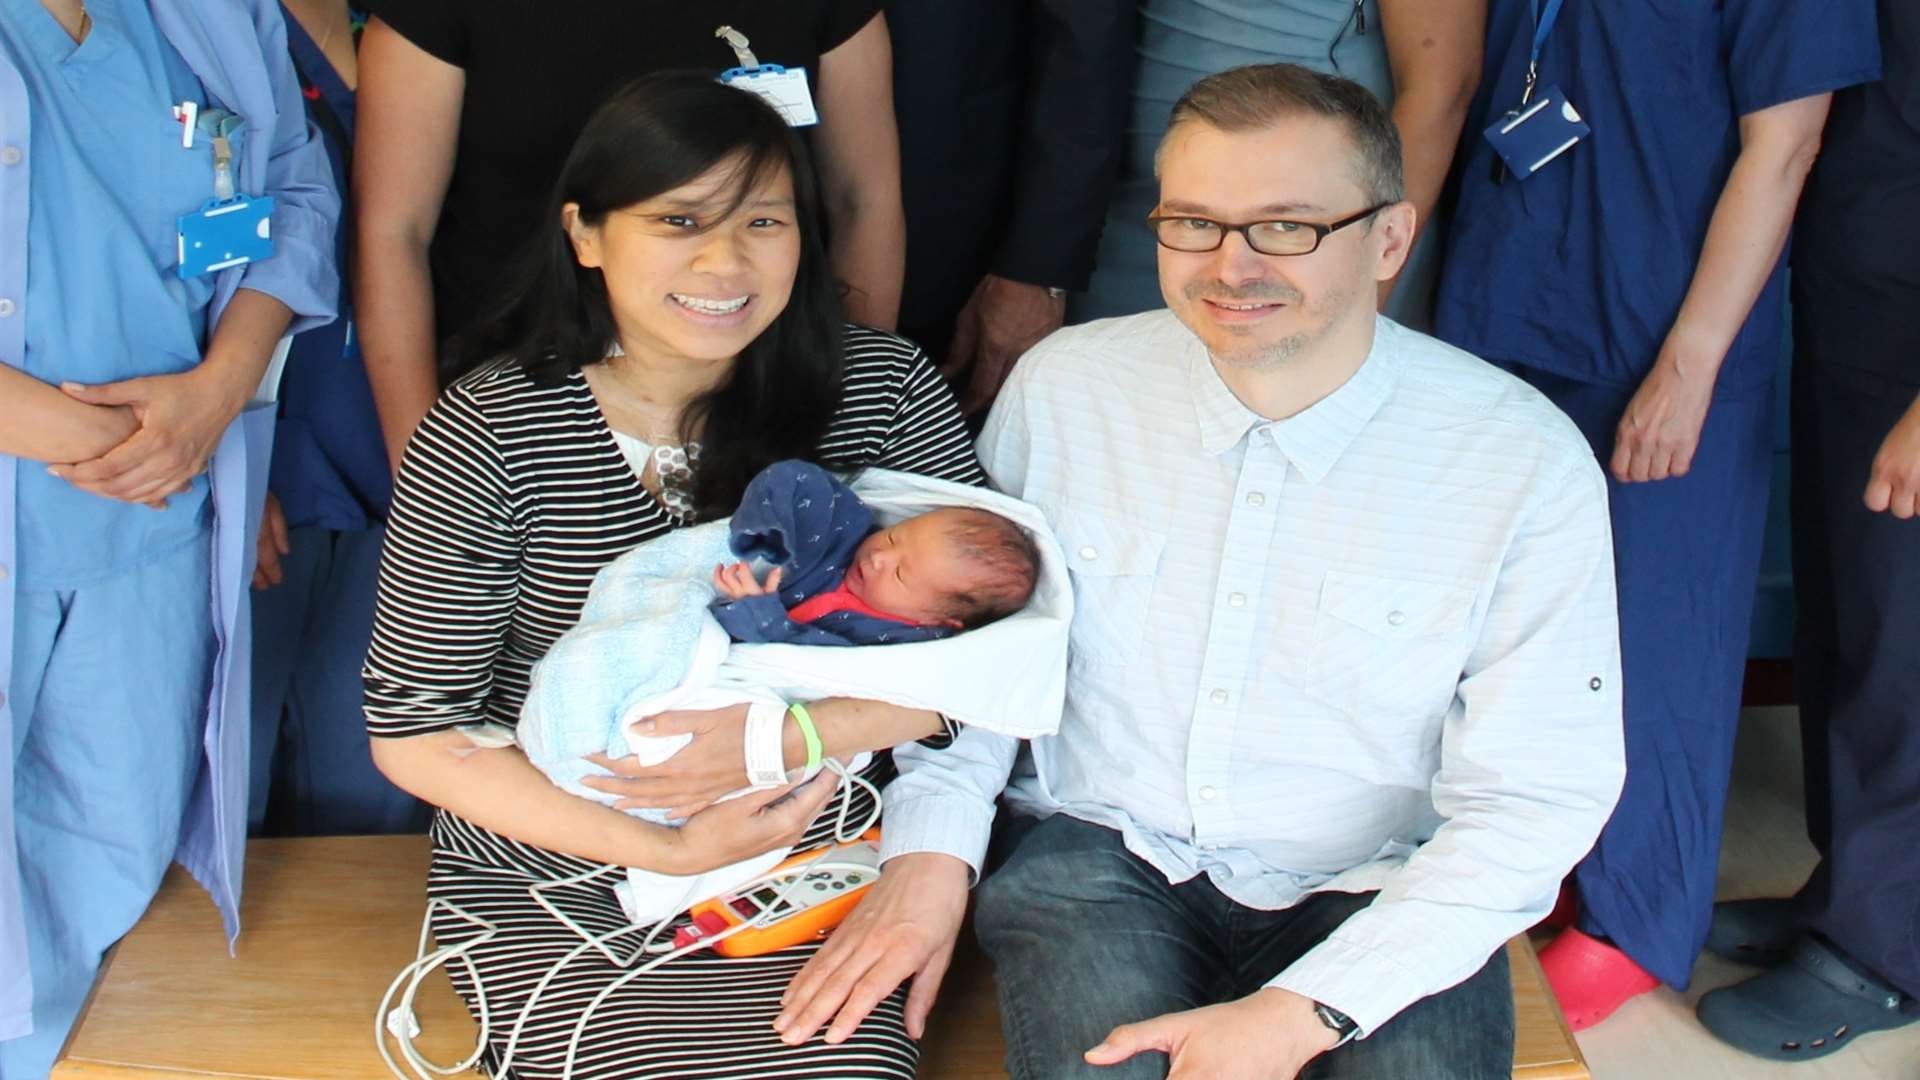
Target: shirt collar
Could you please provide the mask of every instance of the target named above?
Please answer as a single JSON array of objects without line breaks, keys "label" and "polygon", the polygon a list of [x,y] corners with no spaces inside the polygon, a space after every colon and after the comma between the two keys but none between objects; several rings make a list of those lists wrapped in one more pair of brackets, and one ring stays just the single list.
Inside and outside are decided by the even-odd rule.
[{"label": "shirt collar", "polygon": [[1202,446],[1209,455],[1217,455],[1237,444],[1251,429],[1263,428],[1276,446],[1310,483],[1319,484],[1384,403],[1397,382],[1399,358],[1392,340],[1398,328],[1383,318],[1377,318],[1371,351],[1356,372],[1339,388],[1302,412],[1280,421],[1268,421],[1246,407],[1223,382],[1197,338],[1189,363],[1189,379]]}]

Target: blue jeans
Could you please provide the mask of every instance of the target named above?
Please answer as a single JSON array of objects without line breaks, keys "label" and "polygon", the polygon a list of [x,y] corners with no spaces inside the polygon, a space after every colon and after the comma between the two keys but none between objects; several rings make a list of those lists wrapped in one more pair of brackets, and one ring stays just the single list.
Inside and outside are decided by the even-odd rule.
[{"label": "blue jeans", "polygon": [[[1006,859],[980,886],[976,922],[977,936],[994,963],[1010,1073],[1017,1080],[1165,1078],[1169,1064],[1162,1053],[1142,1054],[1114,1067],[1085,1065],[1081,1054],[1120,1024],[1236,999],[1256,991],[1372,900],[1372,894],[1317,893],[1284,911],[1263,911],[1236,904],[1203,876],[1171,886],[1156,869],[1126,850],[1118,832],[1060,814],[1047,819],[1013,818],[998,850]],[[1508,1080],[1512,1071],[1513,1017],[1508,963],[1502,950],[1467,981],[1412,1005],[1365,1039],[1353,1041],[1314,1060],[1301,1073],[1302,1080]]]}]

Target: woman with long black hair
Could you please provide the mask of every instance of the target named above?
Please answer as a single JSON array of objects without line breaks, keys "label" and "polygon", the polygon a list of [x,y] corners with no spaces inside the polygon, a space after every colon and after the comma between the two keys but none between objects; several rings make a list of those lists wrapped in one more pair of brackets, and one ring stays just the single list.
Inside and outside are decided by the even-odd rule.
[{"label": "woman with long black hair", "polygon": [[[787,982],[814,950],[800,947],[745,962],[696,953],[626,982],[587,1016],[575,1055],[567,1050],[590,1002],[631,970],[583,949],[528,1003],[538,983],[583,940],[528,890],[609,864],[690,874],[784,845],[819,845],[831,832],[832,775],[795,788],[717,803],[670,830],[560,791],[517,750],[474,734],[477,725],[514,726],[533,665],[578,615],[596,571],[639,543],[681,526],[729,513],[754,472],[779,458],[805,457],[836,467],[881,466],[976,484],[983,479],[952,397],[921,351],[895,336],[845,324],[819,235],[817,193],[800,144],[772,107],[696,73],[644,77],[609,100],[588,123],[563,169],[545,235],[520,266],[515,294],[482,341],[493,357],[445,391],[408,445],[397,480],[365,682],[375,761],[399,785],[438,806],[429,894],[489,920],[501,931],[450,970],[471,1005],[484,993],[491,1022],[490,1066],[529,1076],[584,1076],[911,1076],[916,1056],[898,991],[846,1042],[785,1046],[771,1025]],[[596,782],[645,806],[697,807],[744,785],[742,708],[656,717],[696,738],[665,765]],[[865,702],[829,701],[810,705],[826,755],[842,758],[933,735],[944,727],[938,715]],[[608,882],[543,891],[542,897],[592,934],[625,924]],[[445,913],[433,925],[441,946],[473,940],[476,926]],[[804,737],[789,724],[789,764],[805,761]],[[891,775],[882,753],[868,779]]]}]

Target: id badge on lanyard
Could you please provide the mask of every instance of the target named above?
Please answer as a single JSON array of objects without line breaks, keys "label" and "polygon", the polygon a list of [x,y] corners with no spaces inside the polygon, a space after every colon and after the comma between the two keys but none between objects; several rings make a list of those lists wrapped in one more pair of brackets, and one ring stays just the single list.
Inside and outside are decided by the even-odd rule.
[{"label": "id badge on lanyard", "polygon": [[1530,0],[1534,30],[1521,102],[1485,129],[1485,138],[1496,153],[1492,180],[1499,184],[1509,175],[1522,181],[1573,147],[1592,130],[1559,86],[1551,84],[1535,93],[1538,88],[1538,62],[1541,50],[1559,14],[1564,0],[1546,0],[1544,13],[1539,0]]},{"label": "id badge on lanyard", "polygon": [[275,251],[270,225],[275,202],[271,197],[237,195],[233,178],[233,141],[245,125],[241,118],[221,108],[201,109],[190,100],[174,107],[174,117],[182,123],[182,147],[189,148],[202,134],[212,140],[213,154],[212,196],[196,210],[177,218],[177,275],[184,280],[215,273],[271,257]]},{"label": "id badge on lanyard", "polygon": [[773,106],[791,127],[811,126],[819,122],[804,67],[789,69],[777,64],[761,64],[749,48],[749,39],[734,28],[724,25],[716,28],[715,37],[724,40],[735,53],[739,65],[721,72],[719,82],[755,94]]}]

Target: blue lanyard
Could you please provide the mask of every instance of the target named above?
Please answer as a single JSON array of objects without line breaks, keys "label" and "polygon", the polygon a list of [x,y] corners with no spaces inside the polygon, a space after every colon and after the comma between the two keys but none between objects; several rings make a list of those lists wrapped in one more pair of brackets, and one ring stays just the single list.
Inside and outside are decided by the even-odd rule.
[{"label": "blue lanyard", "polygon": [[1530,7],[1534,29],[1525,84],[1521,101],[1523,105],[1530,101],[1537,81],[1538,61],[1544,43],[1551,32],[1565,0],[1546,0],[1543,14],[1540,0],[1530,0]]}]

